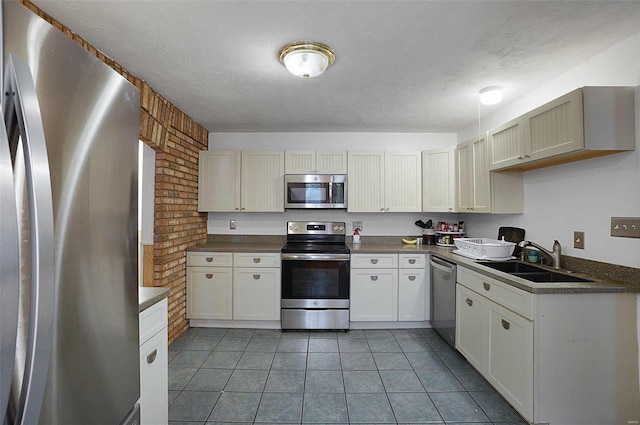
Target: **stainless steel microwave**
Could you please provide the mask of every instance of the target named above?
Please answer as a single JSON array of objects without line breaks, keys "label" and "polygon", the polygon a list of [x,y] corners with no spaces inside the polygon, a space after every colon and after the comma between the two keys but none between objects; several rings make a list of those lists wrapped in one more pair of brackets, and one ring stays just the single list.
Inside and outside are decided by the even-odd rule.
[{"label": "stainless steel microwave", "polygon": [[307,208],[326,209],[346,209],[347,205],[347,198],[346,175],[340,175],[308,174],[306,175],[285,175],[285,208],[290,209],[303,209]]}]

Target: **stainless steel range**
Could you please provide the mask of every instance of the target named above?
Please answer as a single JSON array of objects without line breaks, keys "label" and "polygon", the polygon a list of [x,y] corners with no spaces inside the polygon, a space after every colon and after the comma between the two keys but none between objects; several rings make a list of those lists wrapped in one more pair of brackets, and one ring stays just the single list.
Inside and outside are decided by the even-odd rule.
[{"label": "stainless steel range", "polygon": [[282,250],[282,284],[281,325],[282,329],[349,329],[350,261],[349,250],[345,243],[345,222],[287,222],[287,243]]}]

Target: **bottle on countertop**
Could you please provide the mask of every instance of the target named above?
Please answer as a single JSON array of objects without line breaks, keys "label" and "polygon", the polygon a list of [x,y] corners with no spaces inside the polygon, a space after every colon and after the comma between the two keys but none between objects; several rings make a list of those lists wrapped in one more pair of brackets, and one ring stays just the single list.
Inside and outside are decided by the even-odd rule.
[{"label": "bottle on countertop", "polygon": [[359,232],[360,230],[359,228],[355,228],[354,230],[353,239],[353,243],[355,244],[359,244],[360,242],[360,236]]}]

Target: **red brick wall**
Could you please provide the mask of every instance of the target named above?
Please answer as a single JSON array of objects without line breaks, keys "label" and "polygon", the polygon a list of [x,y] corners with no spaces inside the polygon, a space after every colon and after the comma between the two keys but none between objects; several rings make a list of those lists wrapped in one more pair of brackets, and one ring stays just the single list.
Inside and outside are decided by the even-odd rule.
[{"label": "red brick wall", "polygon": [[207,241],[207,214],[197,212],[197,192],[198,152],[208,148],[208,131],[190,118],[149,86],[146,82],[131,74],[117,63],[104,55],[76,34],[39,9],[27,0],[18,0],[115,70],[141,90],[141,120],[140,139],[156,150],[154,216],[154,286],[171,288],[168,300],[169,344],[188,328],[186,317],[186,262],[185,249],[194,244]]}]

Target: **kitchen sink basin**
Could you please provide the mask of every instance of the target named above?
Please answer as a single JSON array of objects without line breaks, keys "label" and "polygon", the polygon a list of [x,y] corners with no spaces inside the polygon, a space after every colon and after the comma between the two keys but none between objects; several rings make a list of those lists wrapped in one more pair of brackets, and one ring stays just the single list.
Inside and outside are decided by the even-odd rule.
[{"label": "kitchen sink basin", "polygon": [[481,264],[487,267],[507,273],[511,275],[525,279],[534,282],[593,282],[591,280],[556,272],[550,271],[541,267],[525,263],[514,261],[507,261],[505,262],[481,262]]}]

